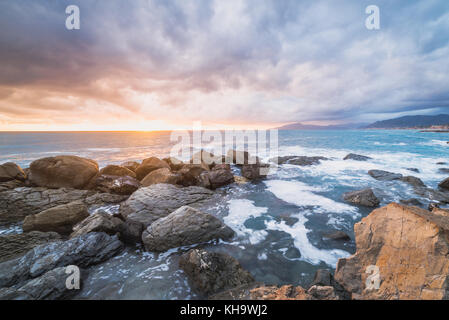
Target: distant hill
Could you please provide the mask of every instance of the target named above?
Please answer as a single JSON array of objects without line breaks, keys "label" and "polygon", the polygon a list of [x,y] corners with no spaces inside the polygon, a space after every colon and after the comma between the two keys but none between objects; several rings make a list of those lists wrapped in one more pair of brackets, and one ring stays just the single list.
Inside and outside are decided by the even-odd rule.
[{"label": "distant hill", "polygon": [[425,115],[407,116],[386,120],[380,121],[375,122],[367,126],[362,127],[368,129],[389,129],[412,128],[428,128],[432,126],[442,126],[446,125],[449,126],[449,114],[439,114],[441,115],[429,116]]},{"label": "distant hill", "polygon": [[314,125],[308,125],[300,123],[293,123],[276,128],[276,129],[281,130],[338,130],[353,129],[358,128],[362,125],[361,124],[357,124],[335,125],[324,126]]}]

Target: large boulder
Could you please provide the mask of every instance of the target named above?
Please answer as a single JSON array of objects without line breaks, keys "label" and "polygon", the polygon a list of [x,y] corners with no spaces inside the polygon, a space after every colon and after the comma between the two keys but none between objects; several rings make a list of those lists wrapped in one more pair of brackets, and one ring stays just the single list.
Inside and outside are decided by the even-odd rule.
[{"label": "large boulder", "polygon": [[249,180],[254,180],[264,178],[268,175],[269,171],[269,165],[261,163],[256,163],[258,164],[246,164],[242,166],[241,173],[243,177]]},{"label": "large boulder", "polygon": [[80,222],[73,227],[73,231],[70,236],[70,238],[74,238],[91,232],[103,232],[110,235],[113,235],[119,232],[119,225],[124,222],[118,218],[101,211],[89,216],[85,219]]},{"label": "large boulder", "polygon": [[136,175],[138,180],[141,180],[146,177],[149,173],[153,171],[161,168],[165,168],[170,169],[170,167],[168,163],[155,157],[151,157],[142,161],[142,162],[136,170]]},{"label": "large boulder", "polygon": [[172,248],[205,242],[217,239],[229,240],[234,235],[234,231],[224,224],[217,218],[211,214],[205,213],[188,206],[183,206],[167,216],[157,220],[150,225],[142,234],[142,241],[148,251],[165,251]]},{"label": "large boulder", "polygon": [[180,207],[187,205],[191,206],[210,198],[214,192],[204,188],[194,186],[182,188],[169,184],[157,184],[147,187],[141,188],[135,192],[125,201],[120,205],[120,213],[126,220],[130,220],[140,222],[146,227],[158,219],[166,216]]},{"label": "large boulder", "polygon": [[214,252],[209,252],[199,249],[192,249],[181,256],[179,263],[180,267],[186,274],[193,289],[201,295],[206,297],[213,294],[236,287],[253,283],[254,280],[250,273],[243,268],[236,259],[226,254]]},{"label": "large boulder", "polygon": [[302,166],[308,166],[320,164],[320,161],[324,160],[328,160],[330,159],[320,156],[311,156],[313,157],[305,156],[281,156],[283,157],[278,157],[270,159],[270,162],[274,162],[278,164],[279,165],[288,164]]},{"label": "large boulder", "polygon": [[116,165],[108,165],[100,170],[99,174],[114,176],[121,176],[119,177],[128,176],[133,178],[137,178],[135,172],[125,167]]},{"label": "large boulder", "polygon": [[35,231],[49,232],[52,231],[61,234],[70,234],[74,225],[88,217],[89,215],[86,205],[80,201],[78,201],[51,208],[37,214],[27,216],[24,221],[22,227],[24,232]]},{"label": "large boulder", "polygon": [[140,164],[139,162],[133,161],[129,161],[122,163],[120,166],[130,170],[134,172],[134,174]]},{"label": "large boulder", "polygon": [[375,207],[379,205],[380,203],[379,199],[375,196],[374,192],[369,188],[368,188],[360,190],[346,193],[343,194],[343,198],[344,200],[353,204],[365,206],[370,207]]},{"label": "large boulder", "polygon": [[65,267],[71,265],[75,265],[81,268],[85,268],[107,260],[122,251],[124,247],[121,241],[115,236],[110,236],[104,233],[90,233],[85,235],[65,241],[57,241],[37,246],[28,252],[22,257],[7,261],[0,264],[0,287],[9,287],[20,284],[29,279],[38,277],[50,270],[60,267]]},{"label": "large boulder", "polygon": [[408,300],[425,299],[448,299],[449,287],[449,214],[432,212],[416,207],[410,207],[392,203],[384,207],[377,209],[354,226],[357,250],[353,256],[338,260],[335,276],[335,280],[351,293],[353,299],[404,299]]},{"label": "large boulder", "polygon": [[177,171],[181,169],[184,164],[185,163],[174,157],[168,157],[161,160],[165,161],[167,163],[172,171]]},{"label": "large boulder", "polygon": [[439,188],[447,190],[449,190],[449,178],[446,178],[446,179],[440,182],[438,186],[439,186]]},{"label": "large boulder", "polygon": [[350,153],[344,157],[343,160],[351,160],[362,161],[366,161],[372,159],[371,157],[360,155],[352,153]]},{"label": "large boulder", "polygon": [[416,177],[412,176],[405,176],[400,179],[400,180],[408,184],[409,184],[414,187],[425,187],[425,185],[422,180]]},{"label": "large boulder", "polygon": [[173,184],[177,184],[177,183],[179,179],[179,175],[173,173],[167,168],[163,168],[152,171],[141,181],[142,186],[147,187],[154,184],[162,183]]},{"label": "large boulder", "polygon": [[0,182],[5,182],[13,180],[16,180],[25,181],[26,177],[26,175],[24,171],[16,164],[11,162],[8,162],[1,165],[0,166]]},{"label": "large boulder", "polygon": [[402,174],[399,174],[381,170],[371,170],[367,173],[375,179],[377,180],[386,181],[399,180],[403,177]]},{"label": "large boulder", "polygon": [[130,176],[117,176],[101,174],[96,177],[91,183],[91,188],[99,191],[109,193],[121,195],[129,195],[136,191],[142,185],[139,181],[134,178]]},{"label": "large boulder", "polygon": [[185,187],[192,186],[210,187],[209,174],[208,168],[202,165],[192,164],[185,164],[178,172],[179,178],[177,183]]},{"label": "large boulder", "polygon": [[234,182],[234,176],[232,173],[230,166],[225,164],[221,164],[219,165],[215,165],[213,169],[208,174],[210,185],[211,188],[214,189],[227,185]]},{"label": "large boulder", "polygon": [[95,161],[75,156],[55,156],[36,160],[31,163],[29,180],[35,185],[50,188],[69,188],[82,189],[89,184],[89,181],[99,173],[98,165]]},{"label": "large boulder", "polygon": [[19,257],[23,255],[30,250],[35,247],[39,245],[55,241],[61,239],[60,235],[54,232],[50,232],[46,233],[37,231],[33,231],[33,232],[18,234],[0,235],[0,263],[9,260]]}]

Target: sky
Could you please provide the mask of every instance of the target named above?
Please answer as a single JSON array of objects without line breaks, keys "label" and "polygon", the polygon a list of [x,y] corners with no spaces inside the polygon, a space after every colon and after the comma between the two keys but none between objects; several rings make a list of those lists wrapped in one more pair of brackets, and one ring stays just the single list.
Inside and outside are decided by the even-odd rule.
[{"label": "sky", "polygon": [[[193,121],[201,121],[203,128],[269,128],[295,122],[318,124],[366,123],[404,115],[449,113],[449,1],[445,0],[381,0],[181,0],[107,0],[0,0],[0,131],[17,130],[155,130],[192,128]],[[65,25],[67,5],[78,5],[80,10],[80,30],[68,30]],[[367,30],[365,8],[376,4],[380,10],[380,30]]]}]

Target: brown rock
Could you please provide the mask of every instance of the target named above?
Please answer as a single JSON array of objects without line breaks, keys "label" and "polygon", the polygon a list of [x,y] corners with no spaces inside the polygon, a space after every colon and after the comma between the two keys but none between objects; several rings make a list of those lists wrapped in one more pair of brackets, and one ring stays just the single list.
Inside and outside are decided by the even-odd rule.
[{"label": "brown rock", "polygon": [[446,178],[446,179],[440,182],[438,186],[442,189],[444,189],[449,190],[449,178]]},{"label": "brown rock", "polygon": [[[352,298],[363,299],[447,299],[449,290],[449,224],[449,217],[445,214],[436,214],[423,209],[391,203],[387,206],[375,210],[368,216],[354,226],[357,248],[356,253],[351,257],[339,260],[335,274],[335,280],[352,293]],[[368,277],[376,279],[369,268],[375,268],[379,268],[380,284],[378,289],[367,288],[366,283]]]},{"label": "brown rock", "polygon": [[73,231],[69,237],[72,238],[80,236],[92,232],[103,232],[110,235],[113,235],[119,232],[118,226],[124,222],[120,219],[112,216],[104,212],[100,211],[87,217],[87,218],[77,224],[73,227]]},{"label": "brown rock", "polygon": [[179,184],[186,187],[189,186],[199,186],[208,187],[208,179],[201,175],[208,171],[202,165],[190,164],[185,164],[182,168],[178,173],[180,177],[178,183]]},{"label": "brown rock", "polygon": [[13,180],[16,180],[25,181],[26,177],[26,175],[24,171],[16,164],[11,162],[8,162],[1,165],[0,166],[0,182],[5,182]]},{"label": "brown rock", "polygon": [[291,285],[285,285],[281,287],[273,286],[263,286],[255,288],[250,291],[250,299],[253,300],[314,300],[314,297],[308,294],[305,289],[299,286],[295,287]]},{"label": "brown rock", "polygon": [[53,231],[62,234],[70,234],[74,225],[81,221],[89,216],[86,205],[79,201],[54,207],[34,215],[30,215],[26,217],[23,223],[23,232],[36,231],[48,232]]},{"label": "brown rock", "polygon": [[174,157],[170,157],[162,159],[164,161],[169,165],[171,170],[176,171],[181,169],[184,164],[182,161]]},{"label": "brown rock", "polygon": [[30,180],[34,185],[50,188],[70,188],[83,189],[98,172],[98,164],[93,160],[72,156],[55,156],[57,157],[52,157],[40,159],[33,161],[30,166]]},{"label": "brown rock", "polygon": [[170,169],[170,166],[166,162],[155,157],[151,157],[144,160],[143,161],[141,165],[136,169],[136,175],[138,180],[141,180],[146,177],[149,173],[153,171],[161,168],[165,168]]},{"label": "brown rock", "polygon": [[227,185],[234,182],[234,176],[232,173],[229,165],[225,165],[221,164],[223,165],[216,165],[213,169],[213,170],[208,173],[209,182],[212,189],[215,189],[222,186]]},{"label": "brown rock", "polygon": [[129,195],[136,191],[140,186],[141,188],[141,183],[137,180],[129,176],[118,176],[104,175],[104,174],[96,177],[93,181],[91,189],[94,189],[103,192],[115,194],[120,195]]},{"label": "brown rock", "polygon": [[173,184],[177,184],[177,183],[179,179],[179,175],[173,173],[167,168],[163,168],[152,171],[141,181],[142,186],[146,187],[155,184],[162,183]]},{"label": "brown rock", "polygon": [[113,165],[109,165],[101,169],[99,173],[104,175],[119,176],[128,176],[134,178],[136,178],[136,174],[131,170],[127,168],[122,166]]},{"label": "brown rock", "polygon": [[134,172],[135,174],[135,172],[139,166],[141,164],[135,161],[128,161],[123,163],[119,166],[124,167]]}]

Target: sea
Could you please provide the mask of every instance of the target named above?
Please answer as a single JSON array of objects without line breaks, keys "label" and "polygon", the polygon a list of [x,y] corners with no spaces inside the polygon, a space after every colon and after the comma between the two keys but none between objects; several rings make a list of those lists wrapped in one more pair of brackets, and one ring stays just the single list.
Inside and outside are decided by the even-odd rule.
[{"label": "sea", "polygon": [[[381,201],[381,206],[404,199],[416,198],[425,205],[430,201],[415,194],[410,186],[400,181],[377,181],[367,174],[368,170],[377,169],[419,177],[428,187],[437,188],[438,183],[449,176],[439,169],[449,168],[449,133],[423,132],[416,130],[340,130],[336,131],[278,131],[278,155],[321,156],[329,158],[311,166],[282,165],[265,179],[254,183],[234,184],[218,189],[215,196],[201,207],[203,211],[214,214],[236,231],[236,237],[229,242],[213,242],[200,245],[208,250],[227,253],[238,259],[242,266],[254,276],[255,280],[270,285],[280,285],[289,284],[307,286],[313,279],[316,269],[328,269],[333,271],[339,258],[347,257],[355,252],[353,225],[370,213],[372,209],[354,206],[341,200],[343,193],[370,187]],[[25,168],[35,159],[59,155],[75,155],[96,160],[101,167],[133,160],[140,161],[151,156],[163,157],[168,156],[174,144],[170,132],[2,132],[0,136],[0,163],[12,161]],[[146,252],[141,246],[127,248],[119,255],[99,265],[91,267],[81,289],[77,294],[76,299],[200,299],[190,288],[186,277],[178,265],[180,255],[195,246],[176,248],[160,254]],[[336,230],[343,231],[351,237],[351,241],[330,240],[325,235]],[[0,226],[0,234],[21,233],[21,225]],[[350,152],[372,157],[370,161],[342,160]],[[409,168],[419,169],[419,173],[413,172]],[[119,210],[113,206],[110,211]],[[236,175],[239,169],[234,167]]]}]

